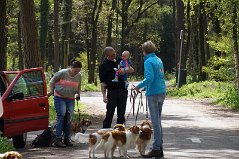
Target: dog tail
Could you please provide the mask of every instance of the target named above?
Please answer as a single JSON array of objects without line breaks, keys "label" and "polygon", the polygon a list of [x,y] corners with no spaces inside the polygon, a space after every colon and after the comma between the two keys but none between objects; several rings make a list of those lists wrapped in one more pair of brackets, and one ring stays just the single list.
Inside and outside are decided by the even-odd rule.
[{"label": "dog tail", "polygon": [[78,133],[76,133],[75,136],[75,141],[79,142],[80,143],[89,143],[89,134],[84,134],[80,132]]}]

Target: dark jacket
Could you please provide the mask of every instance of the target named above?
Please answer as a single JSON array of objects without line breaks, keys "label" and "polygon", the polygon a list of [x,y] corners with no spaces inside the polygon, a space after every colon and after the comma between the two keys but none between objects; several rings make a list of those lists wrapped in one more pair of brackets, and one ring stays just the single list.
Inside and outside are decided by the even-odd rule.
[{"label": "dark jacket", "polygon": [[115,79],[115,72],[114,68],[118,68],[118,66],[121,60],[120,58],[117,58],[116,62],[105,59],[102,63],[99,68],[99,74],[100,82],[102,83],[106,83],[107,87],[105,88],[110,90],[115,89],[125,89],[125,83],[121,75],[118,78],[118,82],[112,82],[113,79]]}]

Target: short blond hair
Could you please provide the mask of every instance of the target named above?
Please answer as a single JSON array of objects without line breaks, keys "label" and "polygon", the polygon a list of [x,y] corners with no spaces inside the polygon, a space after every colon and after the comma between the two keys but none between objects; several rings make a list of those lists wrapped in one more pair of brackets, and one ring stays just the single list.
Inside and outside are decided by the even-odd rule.
[{"label": "short blond hair", "polygon": [[128,51],[123,51],[122,55],[125,54],[126,54],[127,57],[130,58],[130,52]]},{"label": "short blond hair", "polygon": [[156,48],[155,44],[151,41],[148,41],[142,44],[142,50],[147,54],[153,52],[155,52]]}]

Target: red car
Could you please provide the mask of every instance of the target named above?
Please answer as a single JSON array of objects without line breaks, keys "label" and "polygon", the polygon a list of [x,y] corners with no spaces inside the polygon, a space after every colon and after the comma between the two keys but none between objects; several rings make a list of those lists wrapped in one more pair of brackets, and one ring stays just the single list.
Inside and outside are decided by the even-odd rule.
[{"label": "red car", "polygon": [[27,69],[20,71],[4,71],[0,72],[0,90],[2,101],[3,113],[0,112],[0,132],[2,132],[2,136],[13,139],[13,145],[17,148],[21,148],[25,146],[26,142],[27,132],[41,130],[48,128],[49,106],[47,94],[47,90],[45,77],[43,68],[33,68],[31,69]]}]

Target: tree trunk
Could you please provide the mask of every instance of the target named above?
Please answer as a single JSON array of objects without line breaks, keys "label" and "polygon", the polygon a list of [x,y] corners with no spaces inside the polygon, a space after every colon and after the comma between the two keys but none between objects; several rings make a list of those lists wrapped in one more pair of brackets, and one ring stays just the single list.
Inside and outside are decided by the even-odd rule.
[{"label": "tree trunk", "polygon": [[52,25],[50,25],[48,31],[48,48],[47,50],[48,54],[47,52],[48,58],[48,65],[46,66],[52,66],[53,69],[54,59],[54,46],[53,39],[53,35],[52,31],[53,33],[53,29]]},{"label": "tree trunk", "polygon": [[205,19],[203,18],[204,6],[203,2],[200,2],[199,4],[199,8],[198,12],[199,16],[199,40],[200,56],[200,64],[199,68],[200,72],[199,76],[199,80],[202,81],[206,80],[206,76],[205,72],[202,72],[202,67],[206,65],[205,58],[206,57],[205,54],[205,46],[204,48],[205,40],[204,27]]},{"label": "tree trunk", "polygon": [[112,33],[113,19],[114,13],[116,6],[116,2],[117,2],[116,0],[112,0],[112,6],[110,10],[110,12],[108,18],[108,22],[107,35],[106,46],[112,46]]},{"label": "tree trunk", "polygon": [[90,61],[90,65],[88,66],[89,70],[88,83],[94,83],[95,79],[95,70],[96,62],[97,46],[97,26],[100,13],[102,9],[103,0],[100,0],[99,6],[97,5],[97,1],[99,0],[95,0],[94,7],[92,14],[92,29],[91,33],[92,37],[91,46]]},{"label": "tree trunk", "polygon": [[121,48],[120,52],[123,52],[125,43],[125,32],[127,24],[128,19],[128,15],[127,12],[128,12],[126,6],[126,1],[124,0],[122,0],[122,9],[121,7],[122,13],[122,23],[121,27],[122,25],[121,36]]},{"label": "tree trunk", "polygon": [[27,0],[29,1],[23,0],[19,0],[20,6],[21,16],[22,30],[24,50],[24,61],[26,68],[29,68],[42,66],[41,59],[39,51],[38,35],[36,21],[35,11],[34,0]]},{"label": "tree trunk", "polygon": [[49,4],[48,0],[41,0],[40,9],[40,49],[42,64],[44,65],[46,53],[46,45],[48,29],[48,22],[49,8]]},{"label": "tree trunk", "polygon": [[233,45],[234,51],[234,57],[235,73],[235,78],[236,86],[239,94],[239,56],[238,43],[237,39],[238,41],[238,33],[237,28],[238,30],[237,19],[237,6],[234,4],[232,4],[232,25],[233,23],[232,32]]},{"label": "tree trunk", "polygon": [[191,42],[190,40],[191,38],[191,26],[190,11],[191,9],[190,4],[190,0],[188,0],[187,3],[187,13],[186,11],[187,15],[187,27],[188,25],[187,32],[187,38],[186,47],[186,51],[185,49],[186,55],[184,56],[189,57],[188,54],[189,56],[189,54]]},{"label": "tree trunk", "polygon": [[59,31],[58,24],[59,8],[59,0],[54,0],[54,72],[57,72],[59,69],[59,64],[60,66],[59,61],[60,63],[59,58],[59,33],[58,35]]},{"label": "tree trunk", "polygon": [[86,42],[85,40],[86,44],[87,60],[87,65],[89,71],[90,61],[90,45],[89,30],[88,15],[87,13],[85,19],[86,34]]},{"label": "tree trunk", "polygon": [[173,25],[172,23],[173,27],[172,25],[173,29],[173,34],[172,32],[174,40],[176,49],[175,50],[175,65],[174,63],[175,67],[175,72],[177,70],[178,66],[178,61],[179,57],[178,59],[177,44],[177,39],[176,41],[177,37],[177,33],[176,22],[176,0],[173,0],[172,4],[173,12],[173,16],[172,14],[173,18]]},{"label": "tree trunk", "polygon": [[[179,54],[181,41],[180,38],[180,34],[181,30],[184,30],[185,29],[184,24],[185,19],[184,16],[184,4],[182,0],[176,0],[176,7],[177,15],[177,19],[176,23],[177,22],[176,26],[177,30],[177,42],[176,51],[177,49],[178,58],[180,58],[179,56],[180,56]],[[181,57],[181,64],[181,69],[185,69],[186,67],[186,63],[185,50],[183,46],[185,45],[183,45]],[[178,59],[177,60],[179,63],[179,59]]]},{"label": "tree trunk", "polygon": [[20,12],[18,15],[18,53],[19,59],[18,66],[20,70],[23,70],[24,68],[24,62],[22,48],[22,40],[21,29],[22,31],[21,27]]},{"label": "tree trunk", "polygon": [[7,33],[6,24],[6,20],[7,22],[6,15],[6,0],[1,0],[0,3],[0,18],[1,16],[0,25],[0,37],[1,41],[0,46],[0,62],[1,60],[0,67],[0,71],[6,70],[7,68],[7,58],[6,54],[7,48],[7,40],[6,31]]},{"label": "tree trunk", "polygon": [[[62,55],[63,59],[61,60],[63,64],[64,62],[64,67],[67,67],[69,65],[68,62],[69,52],[68,47],[69,49],[70,47],[70,41],[71,27],[72,11],[72,0],[64,0],[63,12],[63,16],[62,33]],[[67,48],[65,48],[66,46]],[[73,57],[72,55],[71,57]]]},{"label": "tree trunk", "polygon": [[[198,34],[198,24],[197,15],[192,15],[191,18],[191,40],[190,51],[188,57],[188,72],[192,75],[194,83],[196,81],[198,81],[197,75],[199,74],[198,70],[199,64],[199,54],[198,39],[199,41]],[[197,5],[195,8],[198,8]],[[195,10],[197,9],[193,9]]]}]

